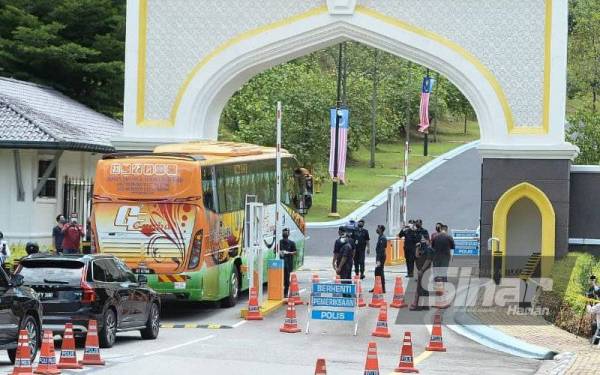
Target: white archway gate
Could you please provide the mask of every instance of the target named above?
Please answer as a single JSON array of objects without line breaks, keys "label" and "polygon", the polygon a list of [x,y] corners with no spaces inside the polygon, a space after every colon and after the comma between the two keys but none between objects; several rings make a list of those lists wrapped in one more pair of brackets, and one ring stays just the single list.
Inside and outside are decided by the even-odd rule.
[{"label": "white archway gate", "polygon": [[[454,83],[472,103],[481,128],[481,151],[484,161],[482,208],[482,244],[491,234],[492,208],[504,190],[497,191],[499,186],[508,187],[523,181],[547,180],[545,173],[532,170],[541,166],[527,160],[545,161],[544,169],[566,168],[577,150],[564,140],[568,0],[265,0],[257,1],[235,0],[127,0],[126,82],[123,136],[113,142],[120,149],[142,149],[160,143],[193,139],[216,139],[221,111],[232,94],[254,75],[278,64],[345,40],[354,40],[383,50],[439,71]],[[557,233],[557,254],[567,245]],[[562,173],[562,183],[568,184],[568,173]]]}]

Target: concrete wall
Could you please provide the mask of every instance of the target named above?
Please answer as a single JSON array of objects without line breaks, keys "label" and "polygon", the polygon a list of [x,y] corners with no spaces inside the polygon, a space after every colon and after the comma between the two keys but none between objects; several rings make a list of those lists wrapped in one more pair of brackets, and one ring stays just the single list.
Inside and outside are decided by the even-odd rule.
[{"label": "concrete wall", "polygon": [[55,222],[55,217],[63,210],[63,188],[64,176],[88,178],[93,178],[97,161],[102,155],[79,152],[64,152],[59,162],[57,172],[57,198],[40,198],[32,199],[33,191],[37,183],[38,167],[38,158],[52,155],[53,151],[37,150],[20,150],[21,158],[21,171],[25,196],[25,200],[21,202],[17,200],[17,186],[13,150],[2,149],[0,153],[0,173],[4,178],[0,179],[0,229],[9,243],[24,243],[33,239],[43,246],[51,244],[51,230]]},{"label": "concrete wall", "polygon": [[570,192],[569,227],[569,238],[573,239],[600,240],[600,167],[596,166],[573,166],[571,173],[570,184]]},{"label": "concrete wall", "polygon": [[529,182],[544,192],[552,204],[556,217],[555,253],[558,258],[564,256],[568,250],[570,171],[570,161],[562,159],[551,160],[545,159],[506,159],[484,158],[482,172],[481,236],[481,257],[480,262],[483,274],[486,266],[490,263],[490,254],[486,244],[492,233],[493,212],[497,202],[504,192],[510,188],[522,182]]}]

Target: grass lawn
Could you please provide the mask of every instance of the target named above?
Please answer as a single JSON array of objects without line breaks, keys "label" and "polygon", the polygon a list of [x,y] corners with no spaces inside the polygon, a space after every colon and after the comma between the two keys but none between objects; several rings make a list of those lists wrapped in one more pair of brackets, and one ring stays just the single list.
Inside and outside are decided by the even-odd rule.
[{"label": "grass lawn", "polygon": [[[346,184],[338,186],[338,212],[343,218],[364,203],[372,198],[395,182],[402,178],[404,157],[404,141],[398,143],[380,144],[377,148],[375,158],[375,168],[369,168],[370,150],[364,147],[352,153],[352,158],[349,162],[346,169]],[[438,126],[438,142],[429,144],[429,157],[423,157],[423,139],[411,135],[411,152],[409,158],[409,173],[440,155],[463,144],[479,139],[479,128],[477,122],[469,121],[466,134],[464,134],[463,122],[459,121],[457,123],[441,122]],[[334,219],[327,216],[330,211],[332,181],[328,178],[323,180],[320,193],[313,194],[313,205],[307,217],[307,221],[325,221]],[[430,140],[434,137],[431,133]]]}]

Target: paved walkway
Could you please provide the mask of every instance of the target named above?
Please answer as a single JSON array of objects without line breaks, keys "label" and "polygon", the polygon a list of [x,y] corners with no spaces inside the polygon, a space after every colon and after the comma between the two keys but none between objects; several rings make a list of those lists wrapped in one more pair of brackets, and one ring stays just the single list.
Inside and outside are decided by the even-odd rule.
[{"label": "paved walkway", "polygon": [[561,374],[596,375],[600,373],[600,347],[591,347],[589,340],[576,336],[549,323],[540,316],[522,316],[508,315],[506,309],[498,309],[493,313],[478,314],[473,313],[481,322],[514,337],[535,345],[547,348],[560,353],[575,353],[575,359],[563,361],[562,368],[557,369],[556,366],[543,366],[539,374]]}]

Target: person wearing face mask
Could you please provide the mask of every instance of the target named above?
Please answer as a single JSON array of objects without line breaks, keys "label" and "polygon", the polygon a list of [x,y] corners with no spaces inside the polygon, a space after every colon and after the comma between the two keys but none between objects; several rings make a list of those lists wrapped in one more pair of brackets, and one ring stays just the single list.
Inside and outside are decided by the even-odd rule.
[{"label": "person wearing face mask", "polygon": [[[378,235],[378,239],[375,252],[376,252],[376,267],[374,273],[375,277],[380,276],[381,279],[382,291],[384,294],[386,291],[385,285],[384,268],[386,257],[387,239],[385,236],[385,225],[378,225],[376,232]],[[369,292],[373,293],[373,289]]]},{"label": "person wearing face mask", "polygon": [[346,237],[345,236],[345,227],[341,225],[338,229],[338,237],[335,242],[334,245],[333,253],[332,266],[334,270],[337,270],[337,265],[338,259],[341,249],[343,245],[342,238]]},{"label": "person wearing face mask", "polygon": [[345,233],[340,237],[339,241],[341,245],[338,253],[335,265],[336,274],[339,276],[343,283],[351,283],[352,271],[352,267],[354,251],[354,247],[352,245],[352,239]]},{"label": "person wearing face mask", "polygon": [[364,228],[365,221],[362,219],[358,221],[357,229],[353,232],[352,237],[355,244],[354,263],[355,271],[355,275],[360,276],[361,280],[365,278],[364,272],[365,270],[365,252],[370,255],[370,248],[369,243],[370,239],[368,230]]},{"label": "person wearing face mask", "polygon": [[414,272],[416,251],[416,247],[420,240],[417,236],[417,233],[415,223],[413,220],[409,220],[408,224],[401,230],[398,236],[400,238],[404,238],[404,250],[407,269],[407,277],[410,278],[414,277]]},{"label": "person wearing face mask", "polygon": [[294,256],[296,255],[297,251],[294,241],[290,240],[289,237],[290,232],[288,228],[284,228],[282,232],[282,238],[279,244],[280,256],[284,261],[284,296],[287,296],[289,288],[290,282],[290,275],[293,271],[294,265]]}]

